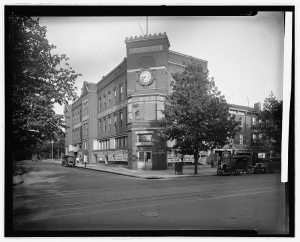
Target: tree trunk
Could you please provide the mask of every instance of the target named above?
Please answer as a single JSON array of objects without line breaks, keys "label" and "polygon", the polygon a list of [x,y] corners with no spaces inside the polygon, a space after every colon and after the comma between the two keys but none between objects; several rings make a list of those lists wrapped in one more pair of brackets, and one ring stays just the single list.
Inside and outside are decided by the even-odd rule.
[{"label": "tree trunk", "polygon": [[12,172],[14,176],[15,173],[15,153],[13,150],[12,155]]},{"label": "tree trunk", "polygon": [[194,153],[195,166],[194,169],[194,175],[198,174],[197,170],[198,166],[198,151]]}]

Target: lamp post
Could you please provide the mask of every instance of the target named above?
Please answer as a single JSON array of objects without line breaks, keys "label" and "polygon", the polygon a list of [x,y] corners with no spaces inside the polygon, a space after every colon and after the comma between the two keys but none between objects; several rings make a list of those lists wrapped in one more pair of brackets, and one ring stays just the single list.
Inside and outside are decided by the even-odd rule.
[{"label": "lamp post", "polygon": [[51,141],[52,145],[52,163],[53,161],[53,140]]}]

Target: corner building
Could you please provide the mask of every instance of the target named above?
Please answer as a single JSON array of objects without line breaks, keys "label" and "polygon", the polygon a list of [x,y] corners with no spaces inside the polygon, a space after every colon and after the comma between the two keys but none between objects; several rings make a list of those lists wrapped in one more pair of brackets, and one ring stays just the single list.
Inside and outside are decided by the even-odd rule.
[{"label": "corner building", "polygon": [[[170,44],[168,37],[165,32],[164,34],[157,34],[126,38],[125,42],[126,46],[127,56],[123,61],[107,75],[102,78],[97,84],[96,99],[96,105],[92,95],[87,99],[91,107],[97,106],[97,110],[89,109],[91,113],[84,117],[83,113],[79,114],[81,121],[71,125],[67,132],[75,131],[74,129],[80,130],[87,135],[71,140],[67,140],[66,153],[71,151],[67,148],[78,147],[85,147],[84,142],[89,140],[92,145],[91,149],[84,149],[86,155],[89,163],[120,163],[127,164],[129,169],[145,169],[162,170],[167,169],[167,142],[161,142],[157,135],[157,127],[155,127],[155,121],[163,116],[162,112],[165,108],[166,96],[171,93],[171,88],[172,74],[183,71],[185,67],[185,63],[189,63],[194,60],[207,69],[207,61],[179,53],[169,50]],[[78,109],[77,100],[72,105],[68,105],[69,109],[74,106]],[[87,96],[86,92],[89,93],[88,88],[79,99],[81,100],[83,95]],[[90,130],[86,133],[86,127],[84,127],[84,121]],[[80,106],[83,110],[83,99]],[[96,121],[97,127],[93,125]],[[89,82],[90,87],[94,86]],[[79,155],[78,151],[75,155]],[[86,82],[84,85],[88,86]]]}]

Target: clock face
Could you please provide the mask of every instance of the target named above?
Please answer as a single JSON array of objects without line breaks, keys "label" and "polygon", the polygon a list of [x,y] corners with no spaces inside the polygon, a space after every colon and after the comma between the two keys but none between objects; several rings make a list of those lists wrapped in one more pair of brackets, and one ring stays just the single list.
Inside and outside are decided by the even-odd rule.
[{"label": "clock face", "polygon": [[153,77],[150,69],[142,69],[139,74],[139,78],[138,79],[141,85],[147,85],[151,84],[151,83],[153,79]]}]

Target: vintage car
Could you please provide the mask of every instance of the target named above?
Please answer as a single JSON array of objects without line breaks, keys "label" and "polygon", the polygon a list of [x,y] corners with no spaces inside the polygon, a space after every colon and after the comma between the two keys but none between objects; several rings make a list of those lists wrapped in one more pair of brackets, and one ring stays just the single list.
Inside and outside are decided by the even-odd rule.
[{"label": "vintage car", "polygon": [[74,167],[75,165],[75,158],[76,157],[72,156],[65,155],[62,160],[62,166],[69,166]]},{"label": "vintage car", "polygon": [[240,174],[240,172],[246,172],[247,175],[251,175],[252,171],[251,162],[251,158],[250,156],[246,156],[240,155],[242,156],[234,156],[228,159],[228,163],[221,163],[218,165],[217,174],[218,175],[228,174],[231,176]]},{"label": "vintage car", "polygon": [[253,172],[256,173],[260,172],[269,173],[273,173],[277,170],[281,170],[281,158],[277,158],[278,157],[274,158],[269,158],[259,159],[256,163],[253,169]]}]

